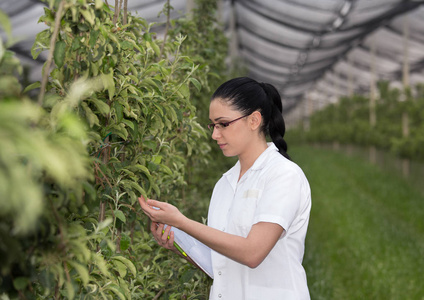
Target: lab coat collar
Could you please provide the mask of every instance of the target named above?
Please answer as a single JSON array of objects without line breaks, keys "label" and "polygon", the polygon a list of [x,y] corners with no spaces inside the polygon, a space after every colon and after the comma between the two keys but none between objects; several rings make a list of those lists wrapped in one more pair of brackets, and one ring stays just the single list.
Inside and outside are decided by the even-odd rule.
[{"label": "lab coat collar", "polygon": [[[251,170],[259,170],[263,168],[266,160],[270,153],[274,151],[278,152],[278,148],[271,142],[272,143],[268,143],[268,147],[256,160],[252,166],[248,171]],[[236,161],[238,162],[229,170],[225,173],[222,175],[226,177],[235,192],[238,181],[238,179],[240,172],[240,161]]]}]

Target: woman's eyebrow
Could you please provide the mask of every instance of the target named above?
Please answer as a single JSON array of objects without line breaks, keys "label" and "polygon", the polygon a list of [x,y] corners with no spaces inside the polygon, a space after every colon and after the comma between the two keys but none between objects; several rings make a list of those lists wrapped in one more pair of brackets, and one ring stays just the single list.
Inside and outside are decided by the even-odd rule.
[{"label": "woman's eyebrow", "polygon": [[211,121],[215,121],[216,122],[222,119],[226,119],[228,117],[220,117],[216,118],[213,120],[209,120]]}]

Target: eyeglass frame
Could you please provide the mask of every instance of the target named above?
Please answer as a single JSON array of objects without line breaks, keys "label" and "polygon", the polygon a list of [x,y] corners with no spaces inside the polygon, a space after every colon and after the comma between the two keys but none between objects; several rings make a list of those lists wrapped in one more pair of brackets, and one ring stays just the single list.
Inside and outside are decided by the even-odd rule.
[{"label": "eyeglass frame", "polygon": [[[223,129],[227,128],[229,125],[237,121],[250,115],[251,114],[248,114],[243,116],[228,122],[211,123],[207,125],[207,126],[211,132],[212,131],[216,128],[220,130]],[[220,127],[216,127],[217,125]]]}]

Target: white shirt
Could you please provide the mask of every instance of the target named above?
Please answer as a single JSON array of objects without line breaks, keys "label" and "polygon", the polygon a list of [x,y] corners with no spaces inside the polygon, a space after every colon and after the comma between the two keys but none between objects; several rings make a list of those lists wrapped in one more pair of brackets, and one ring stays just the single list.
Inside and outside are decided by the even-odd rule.
[{"label": "white shirt", "polygon": [[302,263],[304,252],[304,243],[308,225],[311,206],[310,188],[307,180],[301,169],[294,163],[282,156],[274,144],[270,142],[268,147],[258,158],[252,166],[238,182],[241,167],[239,162],[221,177],[214,188],[208,214],[208,226],[233,234],[246,237],[253,225],[259,222],[269,222],[278,224],[284,228],[284,232],[270,253],[258,267],[253,269],[226,257],[212,250],[212,260],[214,279],[210,294],[210,299],[247,300],[259,299],[272,300],[297,300],[310,299],[305,273]]}]

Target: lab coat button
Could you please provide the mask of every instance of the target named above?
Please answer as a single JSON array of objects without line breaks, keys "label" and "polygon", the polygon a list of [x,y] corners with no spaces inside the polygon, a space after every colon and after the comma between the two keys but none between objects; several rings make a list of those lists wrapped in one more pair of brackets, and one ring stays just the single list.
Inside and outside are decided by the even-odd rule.
[{"label": "lab coat button", "polygon": [[220,294],[217,296],[220,298],[222,298],[222,295]]},{"label": "lab coat button", "polygon": [[223,273],[220,271],[219,270],[218,275],[221,275]]}]

